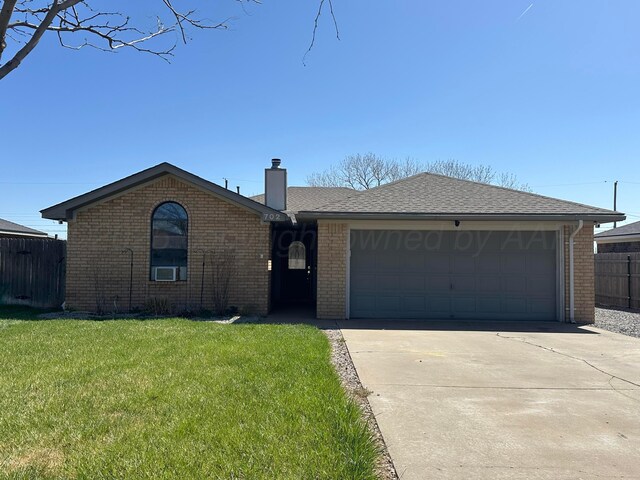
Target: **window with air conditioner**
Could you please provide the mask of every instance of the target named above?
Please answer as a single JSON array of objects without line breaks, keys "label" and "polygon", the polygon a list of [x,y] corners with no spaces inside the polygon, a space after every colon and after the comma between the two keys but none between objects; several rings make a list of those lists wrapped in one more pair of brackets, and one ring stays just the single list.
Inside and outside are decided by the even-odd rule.
[{"label": "window with air conditioner", "polygon": [[188,216],[186,210],[179,204],[175,202],[166,202],[161,204],[154,210],[151,221],[152,225],[151,252],[151,264],[150,280],[169,282],[176,281],[186,281],[187,277],[188,242]]}]

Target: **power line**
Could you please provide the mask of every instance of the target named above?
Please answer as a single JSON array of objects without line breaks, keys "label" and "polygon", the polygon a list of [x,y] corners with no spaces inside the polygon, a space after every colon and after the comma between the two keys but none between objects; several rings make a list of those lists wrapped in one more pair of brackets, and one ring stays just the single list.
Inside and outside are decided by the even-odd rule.
[{"label": "power line", "polygon": [[87,185],[85,186],[94,185],[100,185],[105,183],[92,182],[86,183],[88,182],[4,182],[3,180],[0,184],[11,185]]},{"label": "power line", "polygon": [[609,182],[608,180],[604,180],[602,181],[589,182],[575,183],[553,184],[543,185],[533,185],[532,188],[537,188],[567,186],[591,185],[605,183]]}]

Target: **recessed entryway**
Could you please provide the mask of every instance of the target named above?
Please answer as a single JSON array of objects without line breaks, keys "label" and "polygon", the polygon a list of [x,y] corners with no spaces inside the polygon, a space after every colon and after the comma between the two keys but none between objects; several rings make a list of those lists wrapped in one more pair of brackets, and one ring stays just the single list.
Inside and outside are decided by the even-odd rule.
[{"label": "recessed entryway", "polygon": [[280,309],[291,306],[296,307],[306,306],[311,307],[315,305],[316,291],[317,239],[317,228],[314,223],[302,223],[294,226],[280,227],[274,227],[272,233],[271,278],[271,299],[272,309]]}]

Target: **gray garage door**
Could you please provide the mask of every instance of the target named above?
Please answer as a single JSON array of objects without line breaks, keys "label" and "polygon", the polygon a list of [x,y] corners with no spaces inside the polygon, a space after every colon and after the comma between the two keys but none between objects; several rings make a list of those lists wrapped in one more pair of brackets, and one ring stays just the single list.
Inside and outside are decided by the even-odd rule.
[{"label": "gray garage door", "polygon": [[409,318],[466,319],[556,320],[556,233],[524,231],[512,232],[490,231],[413,231],[351,230],[350,287],[350,318]]}]

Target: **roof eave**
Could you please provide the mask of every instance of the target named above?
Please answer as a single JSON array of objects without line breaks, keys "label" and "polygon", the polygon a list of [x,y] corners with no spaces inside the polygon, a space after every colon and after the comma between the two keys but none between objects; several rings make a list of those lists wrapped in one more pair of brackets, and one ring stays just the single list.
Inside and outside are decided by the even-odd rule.
[{"label": "roof eave", "polygon": [[596,242],[600,241],[607,242],[617,241],[622,242],[636,241],[640,240],[640,233],[629,233],[631,234],[613,235],[599,235],[593,236]]},{"label": "roof eave", "polygon": [[167,163],[163,163],[117,181],[40,211],[43,218],[61,221],[66,221],[72,218],[75,211],[86,206],[114,196],[130,189],[157,179],[164,175],[173,175],[183,180],[206,190],[213,194],[223,198],[233,204],[246,208],[260,215],[264,221],[289,221],[288,216],[284,213],[261,204],[251,199],[229,190],[179,168]]},{"label": "roof eave", "polygon": [[505,221],[592,221],[596,223],[606,223],[622,221],[626,218],[623,214],[511,214],[475,214],[463,213],[459,214],[451,213],[444,214],[434,213],[387,213],[373,212],[369,213],[353,212],[324,212],[302,211],[296,214],[298,220],[334,219],[339,220],[453,220],[472,220]]},{"label": "roof eave", "polygon": [[29,237],[40,238],[48,238],[49,236],[47,233],[43,232],[34,232],[16,231],[4,229],[3,229],[1,230],[0,231],[0,235],[12,235]]}]

